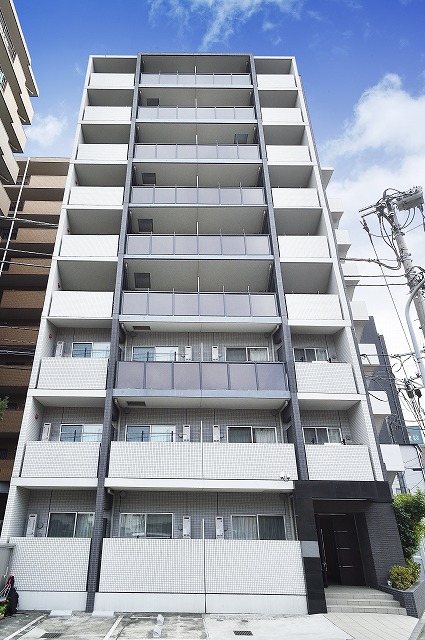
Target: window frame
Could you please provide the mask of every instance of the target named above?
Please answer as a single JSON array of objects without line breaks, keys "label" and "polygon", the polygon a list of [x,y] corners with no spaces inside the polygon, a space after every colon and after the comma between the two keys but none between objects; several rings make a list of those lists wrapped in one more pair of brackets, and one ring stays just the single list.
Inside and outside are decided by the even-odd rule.
[{"label": "window frame", "polygon": [[[71,349],[71,357],[74,358],[88,359],[97,358],[103,359],[104,358],[109,358],[110,350],[110,342],[104,341],[73,341]],[[79,345],[90,345],[90,355],[80,356],[74,354],[74,345]],[[93,355],[97,352],[108,354],[99,356]],[[109,348],[104,348],[97,346],[100,345],[109,346]]]},{"label": "window frame", "polygon": [[[75,534],[77,523],[77,515],[92,515],[94,520],[95,512],[75,511],[77,512],[66,511],[62,512],[58,511],[51,512],[49,511],[48,517],[46,537],[58,537],[56,536],[49,536],[49,532],[51,517],[51,515],[60,514],[74,514],[74,519],[73,532],[72,536],[61,536],[61,538],[75,538]],[[85,537],[81,539],[91,539],[93,531],[93,525],[92,528],[91,537]],[[77,538],[80,539],[80,537]],[[94,526],[94,521],[93,524]]]},{"label": "window frame", "polygon": [[[303,433],[304,444],[313,444],[315,447],[316,445],[331,444],[337,445],[343,443],[343,436],[341,427],[332,427],[324,425],[316,426],[308,426],[302,427]],[[306,442],[305,437],[305,429],[314,429],[316,433],[315,434],[316,443],[309,442]],[[326,429],[327,435],[327,442],[319,443],[317,436],[317,429]],[[329,442],[329,430],[339,430],[340,442]]]},{"label": "window frame", "polygon": [[[93,424],[71,423],[61,423],[60,425],[59,442],[71,442],[73,441],[67,440],[61,440],[62,434],[62,427],[81,427],[81,440],[74,440],[73,442],[101,442],[102,438],[103,424]],[[98,440],[85,440],[84,437],[85,433],[85,428],[89,429],[95,427],[100,427],[99,433],[98,435],[100,436]]]},{"label": "window frame", "polygon": [[[118,538],[142,539],[147,539],[145,540],[153,539],[158,540],[174,539],[174,513],[170,512],[119,512],[119,524],[118,531],[119,533]],[[167,515],[171,516],[171,535],[169,538],[157,537],[146,537],[147,523],[147,519],[149,515]],[[131,515],[144,516],[144,522],[145,536],[121,536],[121,519],[123,515]]]},{"label": "window frame", "polygon": [[[139,362],[177,362],[179,359],[179,346],[150,346],[138,345],[136,346],[132,346],[132,361]],[[148,359],[146,360],[134,360],[134,353],[136,349],[152,349],[154,352],[154,356],[155,356],[153,360]],[[157,359],[157,349],[168,349],[170,352],[170,355],[173,351],[176,358],[167,360]]]},{"label": "window frame", "polygon": [[254,429],[266,429],[273,430],[275,438],[274,443],[269,444],[277,444],[277,430],[276,426],[268,426],[264,427],[255,425],[227,425],[227,429],[226,433],[227,437],[227,443],[234,444],[245,444],[243,443],[235,443],[229,441],[229,429],[237,428],[240,429],[250,429],[251,433],[251,440],[250,444],[265,444],[254,441]]},{"label": "window frame", "polygon": [[[284,531],[284,541],[288,540],[286,521],[285,514],[275,513],[262,513],[254,514],[231,514],[231,528],[232,540],[241,540],[238,538],[234,538],[233,517],[256,517],[257,538],[249,538],[246,540],[269,540],[267,539],[260,538],[259,533],[260,533],[259,526],[259,517],[282,517],[283,521]],[[275,540],[280,540],[279,538]]]},{"label": "window frame", "polygon": [[[319,362],[329,362],[329,352],[327,347],[293,347],[294,361],[297,362],[302,362],[306,363]],[[306,357],[306,350],[315,350],[315,360],[308,360]],[[297,360],[295,356],[295,350],[304,350],[304,356],[302,360]],[[317,358],[317,352],[318,350],[326,351],[326,356],[325,360]]]},{"label": "window frame", "polygon": [[[270,351],[268,346],[257,345],[249,345],[247,346],[233,346],[225,347],[225,361],[230,363],[251,362],[271,362],[270,357]],[[267,360],[260,360],[262,361],[252,360],[248,359],[249,351],[251,349],[262,349],[266,351],[267,356]],[[238,350],[245,349],[245,360],[228,360],[227,355],[227,351],[230,349],[240,349]]]},{"label": "window frame", "polygon": [[[125,442],[142,442],[142,443],[146,442],[151,443],[156,441],[152,441],[152,427],[171,428],[173,436],[171,441],[165,440],[160,440],[157,442],[170,442],[174,443],[177,441],[176,434],[176,425],[174,424],[167,425],[145,424],[125,424]],[[128,427],[149,427],[149,440],[144,441],[142,440],[128,440]]]}]

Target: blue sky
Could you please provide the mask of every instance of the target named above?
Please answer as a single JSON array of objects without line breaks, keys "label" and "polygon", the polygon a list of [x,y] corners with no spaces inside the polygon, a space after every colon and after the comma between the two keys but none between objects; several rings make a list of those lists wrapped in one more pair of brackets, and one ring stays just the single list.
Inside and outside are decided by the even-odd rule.
[{"label": "blue sky", "polygon": [[[334,166],[335,172],[329,190],[330,195],[343,197],[346,213],[341,226],[349,229],[353,241],[352,256],[371,255],[365,232],[360,230],[358,209],[378,200],[385,188],[394,187],[403,190],[415,184],[425,184],[425,0],[118,0],[55,0],[14,0],[27,42],[41,96],[33,102],[37,117],[28,131],[27,155],[70,155],[87,61],[89,54],[135,54],[139,51],[176,51],[251,52],[257,55],[295,55],[303,81],[322,164]],[[376,314],[379,330],[386,330],[391,344],[402,349],[395,322],[388,323],[390,311],[387,303],[375,304],[384,290],[364,287],[356,297],[367,298],[370,312]],[[420,229],[410,233],[408,239],[418,263],[424,265],[424,232]],[[405,292],[396,287],[402,309]],[[360,273],[366,273],[366,268],[361,265]]]}]

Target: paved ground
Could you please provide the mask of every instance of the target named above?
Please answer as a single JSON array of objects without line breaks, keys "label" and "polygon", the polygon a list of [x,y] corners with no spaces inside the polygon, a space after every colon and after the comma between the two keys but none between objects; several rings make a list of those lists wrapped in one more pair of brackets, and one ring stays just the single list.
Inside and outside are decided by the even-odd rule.
[{"label": "paved ground", "polygon": [[[364,640],[425,640],[425,626],[423,636],[419,624],[415,634],[411,635],[418,621],[406,616],[374,614],[334,614],[303,616],[213,615],[165,615],[160,637],[169,640],[235,640],[236,636],[235,631],[245,631],[244,636],[252,635],[253,640]],[[133,614],[116,614],[111,617],[101,618],[82,613],[78,613],[65,617],[51,617],[48,612],[17,613],[14,617],[0,620],[0,640],[44,640],[48,638],[58,638],[58,640],[140,640],[154,637],[154,631],[157,620],[155,615]]]}]

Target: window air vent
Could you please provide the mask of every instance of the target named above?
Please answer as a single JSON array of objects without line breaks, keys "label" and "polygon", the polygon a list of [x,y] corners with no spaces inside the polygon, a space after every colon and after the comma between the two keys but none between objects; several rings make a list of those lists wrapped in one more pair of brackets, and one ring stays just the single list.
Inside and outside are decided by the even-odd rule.
[{"label": "window air vent", "polygon": [[140,273],[136,272],[134,274],[135,288],[138,289],[150,289],[151,285],[151,282],[150,273]]},{"label": "window air vent", "polygon": [[236,133],[234,137],[234,144],[247,144],[248,140],[248,134],[246,133]]},{"label": "window air vent", "polygon": [[43,639],[52,638],[58,638],[62,636],[63,634],[59,632],[48,632],[39,637]]},{"label": "window air vent", "polygon": [[138,225],[138,229],[140,233],[152,233],[153,231],[153,219],[147,218],[139,218],[137,221]]},{"label": "window air vent", "polygon": [[136,325],[137,326],[133,326],[133,331],[151,331],[151,327],[150,326],[146,326]]},{"label": "window air vent", "polygon": [[155,107],[159,106],[160,102],[159,98],[147,98],[146,101],[147,106],[154,107]]},{"label": "window air vent", "polygon": [[146,407],[146,402],[142,401],[127,401],[127,405],[128,407],[139,408]]},{"label": "window air vent", "polygon": [[155,185],[156,183],[156,173],[146,172],[147,173],[142,173],[142,181],[143,185]]},{"label": "window air vent", "polygon": [[248,630],[237,630],[233,631],[234,635],[239,636],[253,636],[253,635],[252,631]]}]

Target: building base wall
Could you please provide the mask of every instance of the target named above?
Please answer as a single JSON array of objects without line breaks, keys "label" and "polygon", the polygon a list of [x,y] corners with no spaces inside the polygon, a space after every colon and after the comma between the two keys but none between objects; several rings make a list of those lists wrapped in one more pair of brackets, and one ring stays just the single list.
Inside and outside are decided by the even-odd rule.
[{"label": "building base wall", "polygon": [[272,615],[305,615],[307,611],[306,596],[288,595],[261,595],[227,594],[186,594],[164,593],[119,593],[96,593],[94,612],[111,611],[156,613],[169,613],[178,611],[180,613],[218,613],[227,614],[238,613]]},{"label": "building base wall", "polygon": [[19,610],[40,610],[49,611],[53,610],[76,611],[84,611],[86,606],[87,592],[60,592],[38,591],[22,591],[18,589],[19,597]]}]

